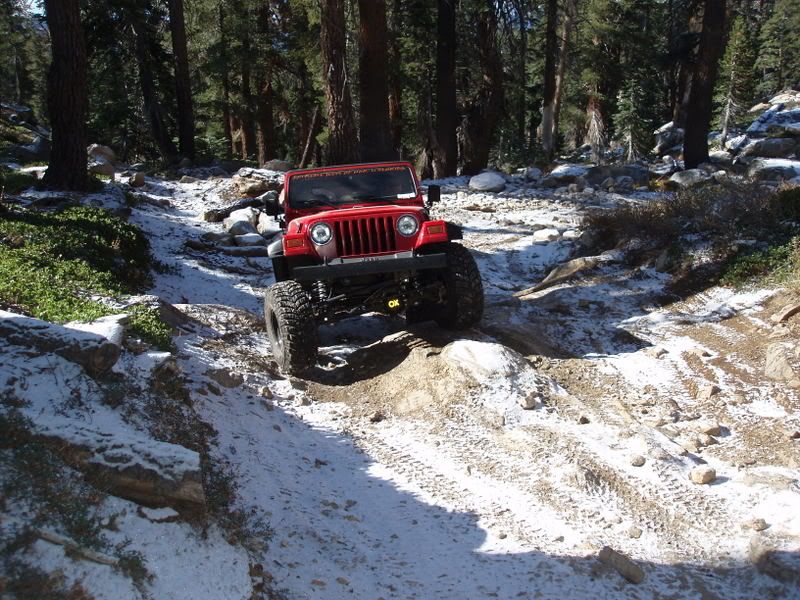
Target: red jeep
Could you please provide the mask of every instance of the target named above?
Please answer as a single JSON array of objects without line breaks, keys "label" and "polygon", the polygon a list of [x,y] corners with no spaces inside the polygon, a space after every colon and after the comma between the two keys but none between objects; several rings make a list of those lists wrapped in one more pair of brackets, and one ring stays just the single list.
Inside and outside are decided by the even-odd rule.
[{"label": "red jeep", "polygon": [[274,356],[282,369],[296,374],[315,365],[318,349],[317,325],[348,316],[372,312],[404,314],[410,323],[431,319],[447,329],[469,328],[480,320],[483,310],[483,290],[479,272],[470,251],[450,240],[462,238],[459,226],[429,218],[428,208],[439,199],[440,188],[430,185],[426,207],[413,166],[406,161],[338,166],[291,171],[287,173],[280,198],[266,205],[267,214],[281,216],[282,233],[269,247],[276,283],[268,288],[265,299],[265,321]]}]

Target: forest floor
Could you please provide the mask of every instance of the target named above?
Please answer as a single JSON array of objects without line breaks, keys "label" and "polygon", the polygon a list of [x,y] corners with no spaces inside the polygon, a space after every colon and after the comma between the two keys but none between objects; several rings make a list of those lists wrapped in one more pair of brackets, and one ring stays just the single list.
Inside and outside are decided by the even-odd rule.
[{"label": "forest floor", "polygon": [[[194,251],[184,243],[223,226],[201,220],[204,211],[226,205],[230,179],[183,183],[149,179],[130,219],[148,234],[156,258],[169,268],[157,275],[152,293],[175,305],[197,325],[176,337],[178,361],[199,418],[217,431],[210,455],[235,477],[237,507],[268,522],[273,532],[268,548],[251,571],[283,598],[796,598],[800,531],[800,394],[763,376],[766,347],[777,339],[798,340],[800,318],[776,325],[770,317],[795,299],[788,290],[710,288],[681,298],[671,293],[670,276],[649,266],[628,266],[617,250],[603,254],[595,268],[539,292],[514,295],[542,281],[551,268],[574,256],[586,210],[657,199],[657,193],[575,195],[519,185],[497,194],[470,192],[464,179],[448,179],[433,216],[460,223],[483,276],[487,307],[480,328],[455,334],[426,324],[407,328],[403,319],[371,315],[322,327],[320,365],[303,379],[281,377],[271,360],[268,338],[248,314],[260,315],[263,292],[272,281],[269,260]],[[605,545],[627,556],[644,571],[644,580],[636,586],[597,556]],[[712,466],[717,476],[709,485],[694,484],[689,475],[698,466]],[[189,597],[211,597],[188,581],[180,589]],[[163,565],[155,579],[172,576]]]}]

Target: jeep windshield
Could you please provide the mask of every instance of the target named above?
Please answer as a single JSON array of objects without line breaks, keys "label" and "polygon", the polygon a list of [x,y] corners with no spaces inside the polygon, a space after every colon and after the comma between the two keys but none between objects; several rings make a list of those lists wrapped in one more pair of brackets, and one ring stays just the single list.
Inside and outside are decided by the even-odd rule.
[{"label": "jeep windshield", "polygon": [[336,208],[343,205],[378,202],[389,202],[400,199],[413,199],[417,194],[415,179],[407,165],[386,165],[384,166],[361,166],[319,171],[302,172],[294,174],[290,177],[288,188],[288,204],[295,209],[303,209],[319,207],[326,208]]}]

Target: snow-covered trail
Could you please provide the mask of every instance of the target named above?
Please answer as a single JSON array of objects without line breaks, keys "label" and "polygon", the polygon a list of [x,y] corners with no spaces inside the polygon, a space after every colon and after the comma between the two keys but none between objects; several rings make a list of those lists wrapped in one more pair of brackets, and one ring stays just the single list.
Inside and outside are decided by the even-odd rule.
[{"label": "snow-covered trail", "polygon": [[[452,336],[425,341],[425,330],[399,338],[385,335],[403,330],[403,322],[379,318],[352,319],[324,332],[331,363],[359,359],[370,377],[317,374],[306,381],[281,379],[269,365],[269,347],[264,333],[243,329],[233,313],[215,304],[259,312],[261,292],[272,280],[265,262],[226,257],[223,262],[201,257],[182,246],[185,239],[220,227],[200,220],[201,211],[219,206],[222,181],[191,184],[161,183],[147,192],[170,199],[170,211],[148,206],[135,210],[132,220],[149,232],[156,256],[171,268],[157,277],[153,292],[188,308],[206,327],[179,339],[181,366],[190,380],[195,408],[218,433],[216,455],[235,472],[242,508],[268,522],[275,531],[262,565],[287,598],[663,597],[688,598],[710,594],[724,598],[781,597],[786,588],[754,570],[746,558],[750,532],[739,527],[748,517],[767,517],[783,540],[800,535],[797,483],[776,491],[776,480],[798,478],[797,464],[783,462],[759,468],[755,484],[727,457],[709,457],[722,477],[718,485],[698,487],[687,480],[695,459],[638,410],[659,418],[677,398],[685,411],[702,408],[684,388],[676,392],[676,380],[698,378],[682,351],[698,342],[652,305],[665,280],[653,271],[632,279],[611,267],[576,285],[564,285],[516,303],[510,293],[538,282],[552,265],[570,256],[585,205],[610,202],[608,198],[556,198],[552,193],[498,196],[451,191],[436,212],[465,226],[465,244],[474,251],[485,280],[488,308],[483,328],[513,346],[538,345],[554,349],[553,356],[538,357],[537,370],[565,386],[568,392],[533,411],[521,411],[503,385],[482,390],[460,385],[439,392],[426,381],[450,373],[437,357]],[[609,545],[639,561],[648,576],[642,584],[633,587],[595,559],[601,546]],[[706,308],[733,307],[735,314],[755,311],[764,298],[728,297],[714,292],[685,311],[700,316]],[[243,385],[228,388],[215,384],[208,372],[222,368],[243,375]],[[655,358],[642,352],[656,342],[668,357]],[[479,344],[492,340],[479,331],[463,336]],[[637,455],[647,459],[644,468],[630,464]]]}]

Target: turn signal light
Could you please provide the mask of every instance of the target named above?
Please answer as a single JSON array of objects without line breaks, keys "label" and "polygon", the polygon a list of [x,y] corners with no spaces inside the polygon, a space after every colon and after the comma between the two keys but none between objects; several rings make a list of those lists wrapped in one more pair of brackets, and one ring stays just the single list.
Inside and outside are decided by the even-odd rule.
[{"label": "turn signal light", "polygon": [[302,238],[285,238],[285,244],[286,248],[297,248],[303,246],[304,242]]},{"label": "turn signal light", "polygon": [[426,230],[428,234],[439,234],[444,233],[445,228],[444,225],[440,224],[437,224],[433,225],[427,226]]}]

